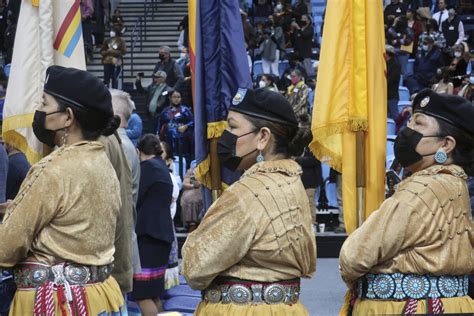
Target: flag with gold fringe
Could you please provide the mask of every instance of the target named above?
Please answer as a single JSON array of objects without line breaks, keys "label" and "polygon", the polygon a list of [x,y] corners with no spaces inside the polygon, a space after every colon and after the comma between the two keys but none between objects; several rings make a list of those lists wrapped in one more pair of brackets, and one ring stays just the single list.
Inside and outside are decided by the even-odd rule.
[{"label": "flag with gold fringe", "polygon": [[[196,162],[197,160],[196,177],[206,188],[211,189],[210,140],[220,137],[226,126],[226,119],[231,100],[239,88],[251,88],[252,84],[248,63],[238,0],[189,0],[189,42],[193,88],[193,95],[195,119]],[[222,188],[236,179],[237,175],[226,170],[222,170]]]},{"label": "flag with gold fringe", "polygon": [[80,0],[22,0],[15,41],[9,81],[4,107],[2,132],[4,140],[24,152],[30,163],[34,163],[41,159],[49,149],[37,140],[32,130],[31,126],[35,110],[41,105],[46,69],[53,64],[68,67],[72,67],[85,70],[86,66],[83,46],[80,7]]},{"label": "flag with gold fringe", "polygon": [[384,26],[382,0],[330,0],[327,4],[316,90],[312,124],[313,140],[310,147],[316,157],[342,173],[343,185],[343,206],[346,231],[350,233],[357,228],[356,195],[356,132],[364,131],[365,159],[365,168],[364,172],[366,182],[365,193],[365,217],[378,208],[384,198],[385,182],[386,109],[387,105]]}]

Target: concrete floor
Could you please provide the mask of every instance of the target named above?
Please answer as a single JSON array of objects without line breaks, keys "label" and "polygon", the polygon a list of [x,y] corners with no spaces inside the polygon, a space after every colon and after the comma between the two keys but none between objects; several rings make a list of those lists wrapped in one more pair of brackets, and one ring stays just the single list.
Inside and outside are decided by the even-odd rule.
[{"label": "concrete floor", "polygon": [[311,279],[302,279],[302,291],[300,299],[308,310],[311,316],[337,316],[342,305],[344,296],[347,288],[340,276],[338,269],[338,258],[330,259],[318,259],[316,275]]}]

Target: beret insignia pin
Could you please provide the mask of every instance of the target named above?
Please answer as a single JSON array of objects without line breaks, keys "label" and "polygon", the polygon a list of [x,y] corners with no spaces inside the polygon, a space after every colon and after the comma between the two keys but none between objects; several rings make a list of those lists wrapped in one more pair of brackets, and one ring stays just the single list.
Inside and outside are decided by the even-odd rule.
[{"label": "beret insignia pin", "polygon": [[426,97],[422,99],[420,103],[420,105],[423,109],[425,107],[429,104],[430,100],[430,97]]},{"label": "beret insignia pin", "polygon": [[232,101],[232,102],[233,105],[237,105],[241,103],[245,96],[247,92],[247,89],[241,88],[239,88],[237,92]]}]

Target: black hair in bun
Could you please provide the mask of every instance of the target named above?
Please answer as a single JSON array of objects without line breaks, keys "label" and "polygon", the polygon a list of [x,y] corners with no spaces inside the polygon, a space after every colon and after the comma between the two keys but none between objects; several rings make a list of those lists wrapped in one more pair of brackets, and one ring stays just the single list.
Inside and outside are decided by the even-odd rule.
[{"label": "black hair in bun", "polygon": [[109,118],[105,125],[104,129],[102,131],[102,135],[106,136],[110,136],[111,135],[119,128],[121,121],[120,117],[116,115],[113,115],[115,116]]}]

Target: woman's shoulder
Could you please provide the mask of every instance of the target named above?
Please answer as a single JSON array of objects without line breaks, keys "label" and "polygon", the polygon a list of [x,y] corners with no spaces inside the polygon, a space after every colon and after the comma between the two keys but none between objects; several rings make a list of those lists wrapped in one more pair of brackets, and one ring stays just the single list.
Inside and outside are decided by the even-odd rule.
[{"label": "woman's shoulder", "polygon": [[168,183],[172,185],[171,177],[168,169],[164,161],[160,159],[154,158],[149,160],[143,161],[141,164],[141,177],[147,178],[153,182],[163,182]]}]

